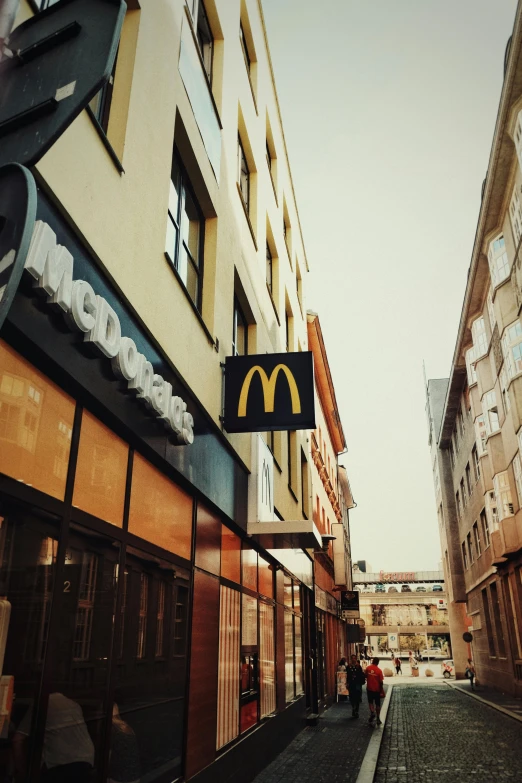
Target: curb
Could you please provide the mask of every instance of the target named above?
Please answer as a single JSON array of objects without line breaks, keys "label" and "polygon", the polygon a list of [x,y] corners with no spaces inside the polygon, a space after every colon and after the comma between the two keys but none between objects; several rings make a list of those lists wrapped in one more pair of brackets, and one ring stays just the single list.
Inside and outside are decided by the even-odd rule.
[{"label": "curb", "polygon": [[376,726],[372,728],[373,733],[368,745],[359,773],[357,778],[356,783],[373,783],[378,760],[379,753],[384,733],[388,711],[391,701],[394,683],[387,684],[387,689],[386,697],[380,715],[382,721],[382,725],[378,730]]},{"label": "curb", "polygon": [[445,684],[452,689],[478,701],[496,710],[521,723],[522,723],[522,716],[516,714],[504,707],[481,697],[474,693],[461,689],[456,683],[452,683],[445,681]]}]

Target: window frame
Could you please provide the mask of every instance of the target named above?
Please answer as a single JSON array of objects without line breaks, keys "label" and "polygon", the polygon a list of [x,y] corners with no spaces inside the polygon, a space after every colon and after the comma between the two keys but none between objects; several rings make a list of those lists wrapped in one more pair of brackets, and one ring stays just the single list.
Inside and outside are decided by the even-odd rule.
[{"label": "window frame", "polygon": [[[176,239],[174,251],[165,248],[165,256],[176,274],[177,279],[181,283],[186,294],[199,313],[201,313],[204,271],[205,218],[191,184],[190,179],[182,161],[179,151],[175,148],[173,155],[173,170],[175,161],[178,168],[178,187],[173,183],[171,170],[170,188],[173,187],[177,194],[177,215],[173,216],[170,207],[170,197],[167,212],[167,221],[173,224]],[[182,236],[182,217],[186,201],[187,192],[191,199],[198,215],[199,230],[198,239],[198,258],[194,259],[191,252]],[[184,280],[179,269],[180,253],[183,247],[187,256],[187,262],[192,268],[196,275],[197,294],[194,300],[187,285]],[[167,229],[166,244],[168,237],[168,223]]]},{"label": "window frame", "polygon": [[[238,296],[234,296],[233,317],[232,344],[232,356],[239,356],[248,355],[248,323],[237,297]],[[238,344],[238,324],[240,320],[244,329],[244,336],[245,348],[244,353],[239,353],[237,348]]]},{"label": "window frame", "polygon": [[239,39],[242,52],[249,79],[251,74],[252,61],[248,50],[248,46],[242,21],[240,19],[239,28]]},{"label": "window frame", "polygon": [[488,261],[493,290],[509,279],[511,271],[511,264],[508,257],[503,233],[500,233],[489,242],[488,253]]},{"label": "window frame", "polygon": [[238,133],[237,177],[237,182],[239,187],[239,191],[243,201],[247,214],[251,213],[250,212],[251,180],[251,173],[240,136]]},{"label": "window frame", "polygon": [[[193,21],[198,48],[201,58],[205,75],[210,86],[212,85],[213,69],[214,43],[214,38],[206,10],[203,0],[197,0],[197,16]],[[205,43],[201,36],[206,32],[209,40]]]},{"label": "window frame", "polygon": [[[518,318],[504,328],[501,341],[502,351],[504,358],[504,367],[507,371],[508,385],[511,380],[522,373],[522,325]],[[516,348],[517,349],[518,357],[514,354]],[[521,365],[517,370],[517,363]]]},{"label": "window frame", "polygon": [[478,525],[476,520],[473,525],[473,535],[476,554],[477,559],[481,557],[482,553],[482,550]]}]

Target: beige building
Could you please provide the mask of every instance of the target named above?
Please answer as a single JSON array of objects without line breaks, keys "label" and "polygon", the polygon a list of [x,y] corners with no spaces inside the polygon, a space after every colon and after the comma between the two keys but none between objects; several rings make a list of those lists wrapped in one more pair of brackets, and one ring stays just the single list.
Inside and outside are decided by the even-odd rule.
[{"label": "beige building", "polygon": [[[129,0],[116,61],[109,83],[91,102],[32,171],[38,186],[37,221],[23,279],[0,335],[0,576],[5,636],[2,687],[16,690],[9,721],[18,764],[29,765],[31,781],[39,778],[45,729],[61,705],[86,723],[85,748],[71,748],[69,763],[81,762],[90,780],[118,779],[117,739],[128,723],[136,739],[134,778],[165,783],[182,778],[203,781],[253,777],[302,727],[317,700],[313,550],[323,545],[314,517],[310,431],[228,434],[223,427],[223,364],[227,356],[307,351],[308,343],[305,292],[308,267],[289,164],[260,0]],[[273,467],[272,499],[276,521],[294,521],[294,534],[254,538],[247,532],[262,452]],[[330,524],[338,524],[350,503],[345,486],[340,512],[336,456],[342,432],[339,422],[326,458]],[[17,26],[37,14],[58,15],[62,5],[44,0],[21,0]],[[348,554],[346,516],[341,542]]]},{"label": "beige building", "polygon": [[[522,687],[522,352],[520,249],[522,233],[522,13],[519,5],[505,59],[504,81],[489,162],[455,350],[449,380],[430,381],[427,388],[430,437],[444,568],[447,579],[452,635],[458,675],[462,675],[466,657],[473,654],[479,682],[521,695]],[[469,631],[474,638],[469,649],[462,643],[462,633]]]}]

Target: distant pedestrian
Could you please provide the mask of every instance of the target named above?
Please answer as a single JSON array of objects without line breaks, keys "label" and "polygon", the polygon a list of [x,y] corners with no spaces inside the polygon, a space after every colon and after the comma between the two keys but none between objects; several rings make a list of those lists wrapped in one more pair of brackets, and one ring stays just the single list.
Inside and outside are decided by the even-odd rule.
[{"label": "distant pedestrian", "polygon": [[352,708],[352,718],[359,718],[359,708],[362,698],[362,688],[365,682],[365,675],[361,666],[357,660],[356,655],[352,655],[350,663],[347,667],[347,684],[349,692],[349,698]]},{"label": "distant pedestrian", "polygon": [[476,674],[474,665],[471,659],[468,659],[465,672],[465,676],[470,680],[471,689],[474,690],[474,681]]},{"label": "distant pedestrian", "polygon": [[366,667],[365,673],[367,688],[367,695],[370,712],[370,716],[368,721],[371,726],[375,718],[377,725],[381,725],[382,721],[380,720],[381,700],[385,696],[383,686],[384,676],[382,671],[378,666],[379,662],[379,658],[373,658],[372,663]]},{"label": "distant pedestrian", "polygon": [[397,676],[402,673],[402,667],[400,658],[398,657],[399,656],[395,657],[394,663],[396,671]]}]

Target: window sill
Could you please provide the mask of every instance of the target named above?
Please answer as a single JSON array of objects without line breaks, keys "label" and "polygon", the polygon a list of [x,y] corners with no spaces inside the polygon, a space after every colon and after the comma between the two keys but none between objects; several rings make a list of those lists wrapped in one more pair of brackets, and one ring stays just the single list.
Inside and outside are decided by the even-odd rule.
[{"label": "window sill", "polygon": [[266,287],[273,307],[276,318],[277,321],[279,326],[281,325],[280,319],[278,314],[275,302],[273,298],[272,292],[269,287],[267,282]]},{"label": "window sill", "polygon": [[239,183],[236,182],[236,185],[241,204],[244,212],[251,235],[256,251],[258,251],[258,247],[253,228],[248,212],[248,210],[242,195]]},{"label": "window sill", "polygon": [[183,292],[193,311],[209,342],[215,349],[216,343],[204,321],[202,315],[190,296],[182,279],[172,262],[168,254],[165,251],[165,256],[173,273],[178,281]]},{"label": "window sill", "polygon": [[96,118],[91,108],[87,105],[86,111],[97,132],[113,163],[120,174],[126,173],[118,157],[114,149],[110,143],[105,132]]}]

